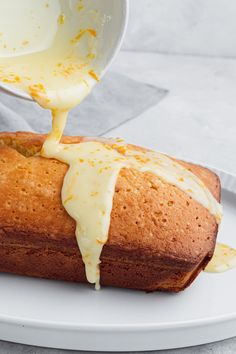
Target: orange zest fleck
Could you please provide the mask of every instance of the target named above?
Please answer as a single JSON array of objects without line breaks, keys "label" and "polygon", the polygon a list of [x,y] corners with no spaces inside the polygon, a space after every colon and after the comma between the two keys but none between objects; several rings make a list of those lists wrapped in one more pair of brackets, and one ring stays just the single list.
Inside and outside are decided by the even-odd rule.
[{"label": "orange zest fleck", "polygon": [[93,53],[88,53],[87,56],[88,59],[93,59],[97,56]]},{"label": "orange zest fleck", "polygon": [[134,155],[134,157],[137,161],[141,163],[145,163],[150,162],[150,158],[145,158],[139,155]]},{"label": "orange zest fleck", "polygon": [[97,34],[96,30],[92,29],[87,29],[88,32],[91,36],[96,37],[97,35]]},{"label": "orange zest fleck", "polygon": [[65,204],[71,200],[73,199],[73,195],[69,195],[63,202]]},{"label": "orange zest fleck", "polygon": [[92,70],[91,69],[88,73],[92,78],[98,82],[99,82],[100,79],[99,78],[96,73]]},{"label": "orange zest fleck", "polygon": [[29,42],[30,41],[26,40],[22,42],[22,45],[25,46],[29,44]]},{"label": "orange zest fleck", "polygon": [[120,154],[125,155],[127,150],[127,146],[124,145],[112,144],[111,147],[112,148],[119,152]]},{"label": "orange zest fleck", "polygon": [[46,97],[46,91],[44,85],[40,83],[37,84],[31,85],[28,87],[28,91],[32,98],[36,99],[41,98],[43,97],[47,103],[51,101]]},{"label": "orange zest fleck", "polygon": [[80,41],[81,38],[87,33],[91,35],[92,37],[96,37],[97,35],[97,34],[96,30],[90,28],[88,29],[80,30],[78,34],[73,38],[72,38],[70,42],[73,44],[75,44]]},{"label": "orange zest fleck", "polygon": [[62,14],[60,15],[59,15],[58,19],[58,23],[59,25],[63,25],[65,22],[65,16],[66,15]]},{"label": "orange zest fleck", "polygon": [[29,86],[29,89],[32,91],[40,92],[45,94],[46,93],[44,85],[40,83],[36,84]]}]

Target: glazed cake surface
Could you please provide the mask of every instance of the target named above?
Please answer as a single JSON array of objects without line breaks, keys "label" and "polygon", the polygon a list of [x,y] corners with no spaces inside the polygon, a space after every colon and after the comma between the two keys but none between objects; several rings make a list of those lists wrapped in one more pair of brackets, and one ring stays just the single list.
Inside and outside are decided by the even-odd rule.
[{"label": "glazed cake surface", "polygon": [[[106,285],[152,291],[156,290],[177,291],[184,290],[207,264],[213,255],[218,227],[215,217],[204,207],[178,188],[167,183],[151,173],[145,173],[129,168],[122,168],[116,184],[108,240],[103,249],[101,260],[101,284]],[[39,157],[39,152],[45,139],[44,135],[21,133],[0,133],[0,240],[1,244],[0,255],[0,271],[45,278],[82,282],[86,282],[84,267],[75,236],[75,222],[67,213],[61,204],[61,189],[68,166],[56,160]],[[220,180],[212,171],[200,166],[176,160],[202,180],[216,199],[220,201]],[[83,137],[65,137],[61,140],[65,143],[78,143],[83,141]]]}]

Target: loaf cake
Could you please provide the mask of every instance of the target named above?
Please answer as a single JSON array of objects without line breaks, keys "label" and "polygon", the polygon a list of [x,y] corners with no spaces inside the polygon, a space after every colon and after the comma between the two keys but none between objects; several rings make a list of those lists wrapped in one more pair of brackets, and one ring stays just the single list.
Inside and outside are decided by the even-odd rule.
[{"label": "loaf cake", "polygon": [[[110,223],[108,242],[104,245],[101,257],[101,284],[105,285],[149,291],[161,290],[177,292],[186,288],[206,266],[212,257],[215,247],[218,225],[215,216],[190,196],[175,186],[162,180],[153,174],[141,172],[131,168],[122,168],[116,184]],[[63,208],[61,200],[61,189],[68,166],[58,160],[45,158],[38,155],[46,136],[37,134],[21,132],[17,133],[0,133],[0,243],[0,272],[12,273],[29,276],[78,282],[86,282],[84,266],[75,236],[75,222]],[[200,166],[176,160],[180,164],[192,172],[205,184],[216,200],[220,201],[220,180],[212,171]],[[66,144],[83,142],[82,137],[63,137],[62,141]]]}]

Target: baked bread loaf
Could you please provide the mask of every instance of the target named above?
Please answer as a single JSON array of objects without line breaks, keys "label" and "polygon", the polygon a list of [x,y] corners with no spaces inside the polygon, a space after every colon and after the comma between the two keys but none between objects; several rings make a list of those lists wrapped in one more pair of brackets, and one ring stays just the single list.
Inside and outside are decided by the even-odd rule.
[{"label": "baked bread loaf", "polygon": [[[103,249],[101,260],[101,284],[149,291],[162,290],[177,292],[186,288],[205,267],[213,255],[218,227],[215,217],[205,208],[180,189],[163,181],[151,173],[143,173],[133,169],[122,168],[116,184],[108,240]],[[84,267],[75,236],[75,222],[67,213],[61,204],[61,190],[64,176],[68,166],[56,160],[40,157],[38,153],[45,139],[44,135],[20,132],[18,133],[0,133],[0,243],[0,271],[44,278],[82,282],[86,282]],[[220,200],[220,182],[218,177],[208,169],[189,163],[178,161],[203,181],[216,199]],[[79,137],[64,137],[62,141],[66,143],[78,143],[84,139]]]}]

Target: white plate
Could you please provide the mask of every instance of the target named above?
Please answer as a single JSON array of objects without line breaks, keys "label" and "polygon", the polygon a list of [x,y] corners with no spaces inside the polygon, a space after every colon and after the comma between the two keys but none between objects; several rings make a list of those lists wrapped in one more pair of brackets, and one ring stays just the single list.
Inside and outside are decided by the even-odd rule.
[{"label": "white plate", "polygon": [[[35,345],[69,349],[105,351],[135,351],[164,349],[196,345],[228,338],[236,335],[236,268],[225,273],[217,274],[202,273],[190,288],[180,294],[154,293],[147,294],[143,292],[104,288],[96,293],[90,286],[43,280],[0,274],[1,293],[0,310],[0,339]],[[219,240],[236,247],[236,177],[218,171],[221,177],[223,188],[223,202],[225,214],[219,236]]]}]

